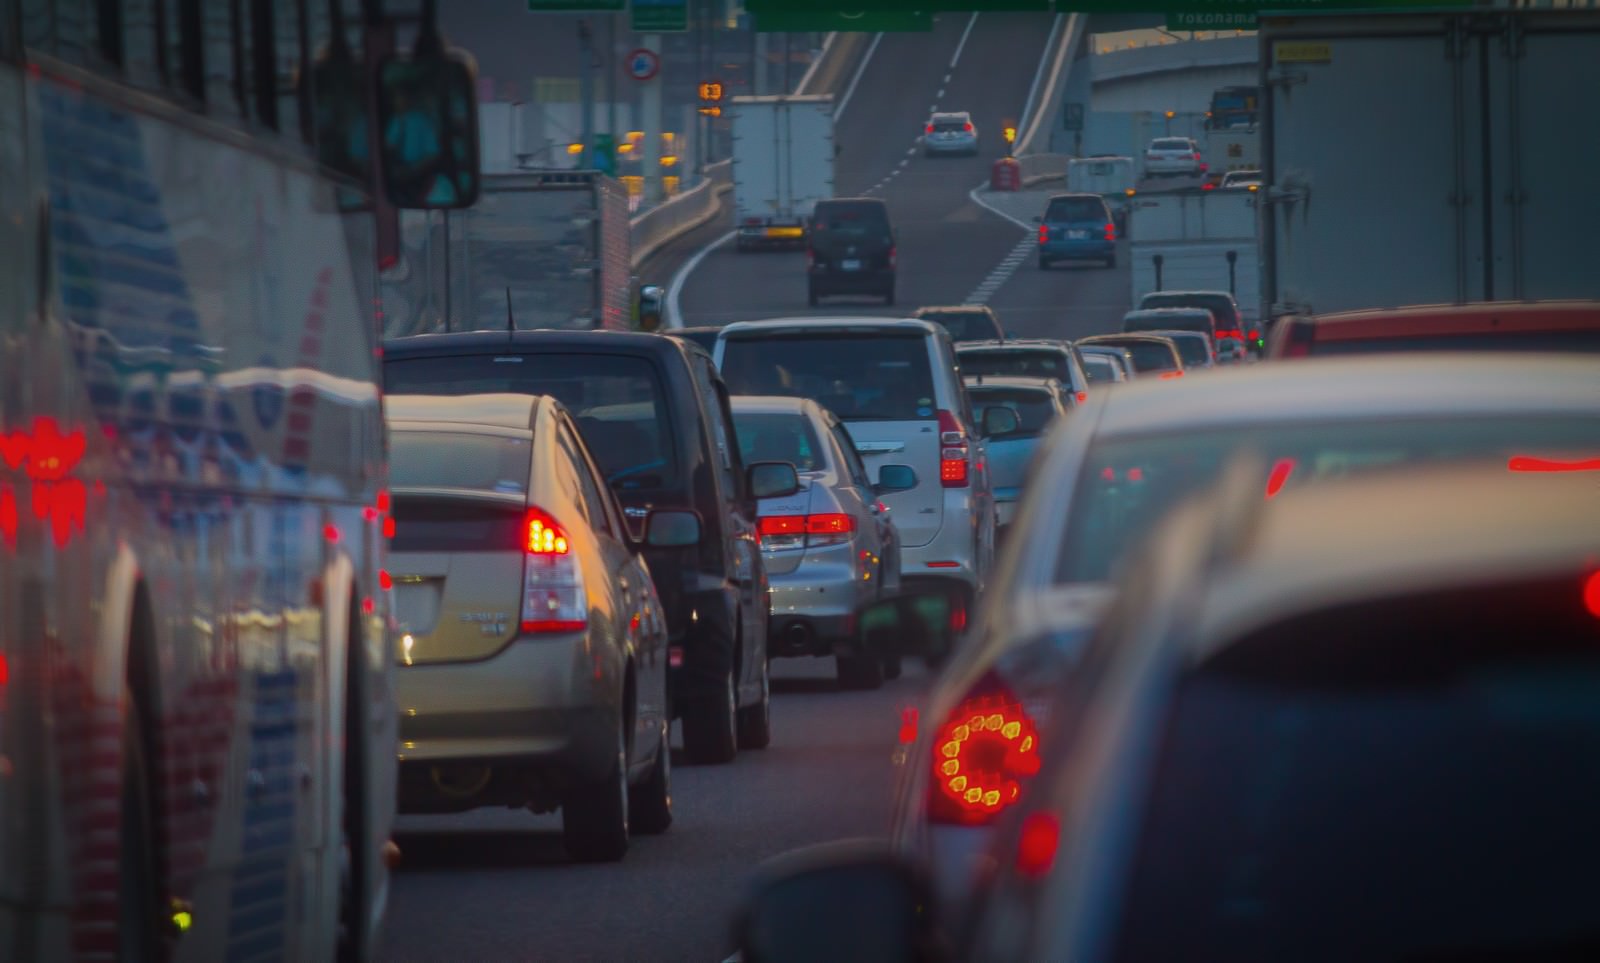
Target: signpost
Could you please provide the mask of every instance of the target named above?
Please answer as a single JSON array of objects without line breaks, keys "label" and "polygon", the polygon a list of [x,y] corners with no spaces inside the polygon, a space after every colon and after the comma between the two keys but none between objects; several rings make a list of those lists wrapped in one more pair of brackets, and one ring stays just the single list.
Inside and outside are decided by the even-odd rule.
[{"label": "signpost", "polygon": [[631,29],[638,33],[686,32],[689,28],[688,0],[631,0]]},{"label": "signpost", "polygon": [[1063,117],[1063,130],[1073,132],[1082,131],[1084,123],[1084,104],[1080,102],[1068,102],[1064,104]]},{"label": "signpost", "polygon": [[627,56],[626,65],[629,75],[637,81],[648,81],[654,78],[659,71],[660,65],[659,55],[651,50],[640,47],[630,52]]}]

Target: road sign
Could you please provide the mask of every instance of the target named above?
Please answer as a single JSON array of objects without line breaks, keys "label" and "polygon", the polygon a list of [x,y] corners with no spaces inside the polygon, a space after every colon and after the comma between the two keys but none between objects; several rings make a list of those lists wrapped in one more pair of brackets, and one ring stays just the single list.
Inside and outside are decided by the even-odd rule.
[{"label": "road sign", "polygon": [[721,117],[723,109],[720,105],[699,106],[698,111],[702,115],[710,117]]},{"label": "road sign", "polygon": [[1292,13],[1296,11],[1400,9],[1422,7],[1469,9],[1481,5],[1472,0],[1136,0],[1053,0],[992,0],[745,0],[744,6],[758,21],[767,16],[811,15],[812,22],[830,15],[847,14],[857,16],[895,15],[917,13],[927,16],[940,12],[1042,11],[1100,13],[1127,13],[1133,8],[1142,13],[1255,13],[1264,10]]},{"label": "road sign", "polygon": [[847,12],[798,8],[775,8],[765,12],[751,11],[756,32],[931,32],[932,26],[932,12],[920,11],[875,10]]},{"label": "road sign", "polygon": [[725,89],[723,83],[719,80],[710,80],[700,84],[698,90],[700,100],[709,103],[719,102],[724,98]]},{"label": "road sign", "polygon": [[1068,102],[1064,104],[1063,119],[1063,129],[1067,131],[1082,131],[1084,122],[1084,104],[1080,102]]},{"label": "road sign", "polygon": [[683,32],[688,30],[689,19],[688,12],[688,0],[631,0],[631,29],[637,33]]},{"label": "road sign", "polygon": [[592,156],[592,166],[597,170],[609,175],[615,176],[615,146],[613,137],[610,133],[603,134],[597,133],[594,137]]},{"label": "road sign", "polygon": [[1254,30],[1258,28],[1258,17],[1254,11],[1239,11],[1205,12],[1187,11],[1189,12],[1169,12],[1166,16],[1166,30],[1173,31],[1240,30]]},{"label": "road sign", "polygon": [[627,0],[527,0],[527,7],[530,12],[553,13],[588,12],[616,12],[626,8]]},{"label": "road sign", "polygon": [[626,61],[627,69],[630,76],[639,81],[647,81],[654,78],[659,71],[660,65],[659,55],[645,48],[638,48],[628,53]]}]

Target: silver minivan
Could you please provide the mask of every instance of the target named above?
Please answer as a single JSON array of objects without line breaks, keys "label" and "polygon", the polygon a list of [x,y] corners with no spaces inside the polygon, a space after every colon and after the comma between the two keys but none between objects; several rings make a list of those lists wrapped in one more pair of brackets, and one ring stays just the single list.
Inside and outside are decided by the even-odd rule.
[{"label": "silver minivan", "polygon": [[949,335],[942,327],[926,321],[873,318],[798,318],[735,323],[722,328],[715,355],[723,377],[733,394],[812,398],[846,423],[873,481],[882,482],[885,465],[910,466],[916,481],[907,489],[883,494],[901,538],[901,582],[936,589],[952,602],[952,626],[964,627],[970,607],[988,576],[993,562],[996,508],[980,430],[967,402]]}]

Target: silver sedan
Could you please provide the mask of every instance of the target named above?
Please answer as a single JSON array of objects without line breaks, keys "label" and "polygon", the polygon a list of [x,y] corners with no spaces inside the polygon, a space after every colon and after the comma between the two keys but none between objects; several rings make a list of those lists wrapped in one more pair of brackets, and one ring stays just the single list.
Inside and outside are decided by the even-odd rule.
[{"label": "silver sedan", "polygon": [[[745,462],[790,462],[801,478],[801,490],[792,496],[763,499],[758,503],[758,525],[771,594],[770,653],[774,656],[835,656],[840,685],[847,688],[874,688],[898,672],[898,658],[865,650],[858,622],[864,609],[899,589],[899,537],[879,496],[890,489],[871,483],[844,423],[813,400],[783,397],[739,396],[732,400],[735,427]],[[880,480],[893,484],[897,466],[887,466]]]}]

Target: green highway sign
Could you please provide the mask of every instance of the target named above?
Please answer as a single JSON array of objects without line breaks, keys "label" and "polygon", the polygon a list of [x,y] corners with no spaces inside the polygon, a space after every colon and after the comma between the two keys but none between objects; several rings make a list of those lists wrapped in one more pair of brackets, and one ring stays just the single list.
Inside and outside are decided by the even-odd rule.
[{"label": "green highway sign", "polygon": [[1166,14],[1166,30],[1171,31],[1195,31],[1218,30],[1255,30],[1258,26],[1258,17],[1254,11],[1191,12],[1170,12]]},{"label": "green highway sign", "polygon": [[755,31],[762,32],[926,32],[933,30],[932,14],[924,11],[892,11],[879,10],[847,12],[806,9],[787,9],[779,11],[751,11]]},{"label": "green highway sign", "polygon": [[688,0],[631,0],[631,30],[637,33],[683,32],[689,30],[689,17]]},{"label": "green highway sign", "polygon": [[627,0],[527,0],[527,7],[530,12],[555,13],[590,12],[616,12],[626,9]]},{"label": "green highway sign", "polygon": [[[747,12],[772,24],[778,18],[809,16],[808,22],[819,22],[830,16],[848,15],[863,22],[876,15],[928,15],[944,12],[1038,11],[1043,12],[1190,14],[1212,15],[1237,14],[1255,15],[1263,11],[1290,13],[1309,11],[1335,11],[1425,8],[1472,8],[1478,5],[1474,0],[1052,0],[866,0],[744,0]],[[806,27],[793,29],[835,29],[831,27]]]}]

